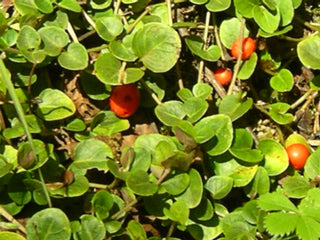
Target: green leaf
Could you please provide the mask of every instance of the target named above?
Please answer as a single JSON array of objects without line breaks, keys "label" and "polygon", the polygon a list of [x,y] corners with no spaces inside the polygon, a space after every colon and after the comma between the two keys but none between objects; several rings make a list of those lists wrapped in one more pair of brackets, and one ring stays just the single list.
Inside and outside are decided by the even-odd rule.
[{"label": "green leaf", "polygon": [[320,69],[320,37],[318,36],[313,36],[305,39],[299,42],[297,46],[297,53],[300,60],[303,64],[305,66],[308,68],[316,69]]},{"label": "green leaf", "polygon": [[37,169],[41,167],[47,162],[52,151],[52,145],[47,145],[43,142],[41,140],[35,139],[34,138],[33,143],[35,149],[35,153],[37,156],[37,159],[32,152],[31,146],[30,146],[29,142],[24,142],[19,146],[18,153],[18,157],[17,155],[19,165],[26,169],[30,171]]},{"label": "green leaf", "polygon": [[200,203],[202,198],[203,189],[203,185],[201,177],[198,171],[192,168],[189,170],[189,174],[190,182],[189,187],[180,195],[175,198],[178,200],[184,201],[187,204],[188,208],[193,208],[197,207]]},{"label": "green leaf", "polygon": [[69,10],[73,12],[77,12],[77,13],[81,12],[82,9],[79,4],[76,0],[63,0],[58,3],[58,5],[59,7]]},{"label": "green leaf", "polygon": [[278,11],[272,12],[268,11],[264,6],[260,5],[253,7],[253,15],[254,19],[259,26],[262,30],[268,33],[271,33],[275,31],[278,27],[280,23],[280,15]]},{"label": "green leaf", "polygon": [[37,7],[34,1],[32,0],[15,0],[14,2],[14,6],[18,11],[21,15],[28,15],[28,14],[32,15],[37,14]]},{"label": "green leaf", "polygon": [[317,148],[316,151],[312,152],[307,161],[304,167],[304,171],[306,176],[310,179],[314,179],[314,178],[319,176],[320,174],[320,148]]},{"label": "green leaf", "polygon": [[247,112],[248,112],[251,107],[254,101],[250,98],[245,99],[247,100],[242,99],[237,95],[225,95],[227,96],[223,97],[219,105],[219,109],[218,110],[220,114],[225,114],[229,116],[233,122],[242,116]]},{"label": "green leaf", "polygon": [[[238,39],[240,35],[241,23],[239,19],[237,18],[229,18],[231,19],[227,19],[223,20],[220,26],[219,31],[220,38],[222,43],[226,48],[230,49],[233,43]],[[245,26],[244,33],[244,37],[247,37],[249,34],[249,32],[247,28]]]},{"label": "green leaf", "polygon": [[7,191],[10,198],[13,201],[18,205],[25,205],[31,201],[31,191],[28,190],[26,186],[23,182],[25,179],[29,178],[29,177],[26,172],[21,172],[23,173],[15,174],[13,175],[10,180],[8,184]]},{"label": "green leaf", "polygon": [[170,126],[174,126],[184,118],[186,114],[183,107],[183,103],[175,100],[171,100],[163,103],[159,105],[155,108],[155,113],[157,117],[160,121],[166,125]]},{"label": "green leaf", "polygon": [[42,12],[46,14],[48,14],[52,12],[53,11],[53,7],[51,1],[49,0],[34,0],[34,2],[38,9]]},{"label": "green leaf", "polygon": [[231,4],[231,0],[209,0],[207,4],[206,3],[206,8],[210,11],[214,12],[218,12],[223,11],[229,8]]},{"label": "green leaf", "polygon": [[136,221],[132,220],[130,220],[126,228],[126,229],[128,233],[132,240],[133,239],[142,240],[146,240],[147,238],[146,234],[142,225]]},{"label": "green leaf", "polygon": [[288,92],[292,89],[294,84],[293,77],[292,73],[289,70],[285,69],[281,69],[278,73],[277,75],[273,76],[270,80],[270,84],[273,89],[280,92]]},{"label": "green leaf", "polygon": [[150,181],[149,178],[148,174],[145,171],[141,170],[136,170],[131,172],[130,172],[126,180],[127,186],[135,193],[142,196],[150,196],[154,194],[155,194],[158,189],[158,185],[155,183]]},{"label": "green leaf", "polygon": [[64,128],[69,131],[80,132],[85,130],[86,126],[83,120],[76,118],[68,122]]},{"label": "green leaf", "polygon": [[233,132],[232,123],[230,117],[226,115],[222,114],[218,114],[203,118],[195,124],[194,128],[196,132],[196,137],[195,139],[197,143],[207,143],[205,146],[207,150],[210,155],[218,155],[228,150],[232,143],[233,137]]},{"label": "green leaf", "polygon": [[111,136],[112,134],[126,130],[130,127],[130,122],[126,119],[121,119],[116,116],[112,111],[100,111],[93,119],[90,125],[91,128],[93,133],[99,135],[107,136]]},{"label": "green leaf", "polygon": [[44,44],[44,48],[43,49],[47,55],[54,57],[59,55],[63,47],[64,47],[68,44],[69,38],[67,34],[62,28],[53,26],[48,26],[42,28],[38,31]]},{"label": "green leaf", "polygon": [[110,42],[116,38],[116,37],[122,33],[123,29],[123,25],[121,19],[122,18],[118,15],[115,15],[111,16],[101,17],[96,20],[96,29],[99,36],[106,41]]},{"label": "green leaf", "polygon": [[277,123],[283,125],[288,124],[292,122],[294,117],[293,116],[291,113],[287,113],[287,112],[290,108],[290,105],[286,103],[280,102],[272,104],[269,105],[270,109],[269,113],[270,113],[271,118]]},{"label": "green leaf", "polygon": [[94,1],[90,1],[90,5],[91,5],[93,9],[103,9],[107,8],[111,5],[112,1],[113,0],[109,0],[101,2],[102,1],[96,0],[92,0]]},{"label": "green leaf", "polygon": [[307,196],[303,199],[301,201],[298,207],[298,208],[302,215],[307,216],[313,218],[319,222],[320,222],[320,189],[318,188],[312,188],[307,192]]},{"label": "green leaf", "polygon": [[77,197],[81,196],[86,193],[89,189],[89,183],[88,179],[84,176],[80,175],[76,175],[74,178],[73,182],[70,184],[57,189],[54,189],[50,190],[50,194],[51,196],[59,198],[64,197]]},{"label": "green leaf", "polygon": [[296,232],[300,239],[305,240],[318,240],[320,237],[320,223],[316,221],[312,218],[304,216],[300,216],[298,220],[296,231]]},{"label": "green leaf", "polygon": [[273,193],[268,193],[263,195],[259,197],[258,202],[258,206],[262,209],[268,211],[288,211],[297,212],[297,209],[295,205],[286,197],[281,193],[279,192],[271,192]]},{"label": "green leaf", "polygon": [[282,173],[287,169],[289,165],[289,161],[288,156],[285,149],[281,144],[276,141],[272,139],[267,138],[265,139],[260,140],[258,148],[261,150],[264,155],[264,160],[263,166],[267,171],[269,176],[274,176],[278,175]]},{"label": "green leaf", "polygon": [[109,48],[112,54],[117,58],[123,61],[131,62],[135,61],[138,57],[132,52],[132,49],[124,43],[116,40],[112,41],[111,41],[109,45]]},{"label": "green leaf", "polygon": [[247,18],[252,18],[253,16],[253,9],[261,4],[261,0],[244,0],[246,1],[240,0],[234,0],[234,5],[237,11],[243,16]]},{"label": "green leaf", "polygon": [[209,85],[205,83],[198,83],[194,85],[192,89],[192,92],[195,97],[200,98],[204,100],[206,100],[212,93],[212,87]]},{"label": "green leaf", "polygon": [[187,114],[188,118],[188,122],[189,120],[192,124],[193,123],[197,121],[205,114],[207,110],[209,105],[206,101],[196,97],[192,97],[192,98],[187,99],[184,103],[182,107],[184,111]]},{"label": "green leaf", "polygon": [[280,1],[276,1],[277,6],[281,16],[280,24],[281,26],[285,26],[291,23],[292,20],[294,16],[294,11],[293,0],[284,0]]},{"label": "green leaf", "polygon": [[172,195],[178,195],[182,193],[189,185],[190,181],[189,175],[186,173],[179,173],[181,174],[176,174],[172,177],[162,183],[161,186],[165,188],[168,193]]},{"label": "green leaf", "polygon": [[211,176],[207,181],[204,186],[206,190],[207,189],[210,192],[213,199],[221,199],[225,197],[231,190],[233,185],[233,180],[231,177],[225,176]]},{"label": "green leaf", "polygon": [[95,70],[98,78],[102,83],[110,85],[119,85],[122,80],[124,84],[132,83],[142,78],[144,74],[144,73],[141,69],[137,68],[131,68],[121,69],[121,62],[110,53],[106,53],[101,55],[97,58],[97,59],[94,65]]},{"label": "green leaf", "polygon": [[248,196],[250,196],[250,199],[254,198],[257,194],[262,195],[269,192],[270,186],[270,181],[267,170],[263,167],[259,166],[257,170],[256,174],[252,182],[252,184],[248,185],[248,189],[247,187],[248,192]]},{"label": "green leaf", "polygon": [[70,223],[67,217],[63,211],[59,209],[55,208],[47,208],[39,211],[31,217],[28,221],[26,226],[27,234],[28,239],[50,240],[65,239],[70,239],[71,233]]},{"label": "green leaf", "polygon": [[239,70],[237,77],[240,79],[245,80],[250,78],[254,71],[255,71],[258,59],[258,55],[254,52],[250,57],[250,58],[245,61],[244,61]]},{"label": "green leaf", "polygon": [[113,206],[113,198],[111,194],[108,191],[104,190],[103,190],[96,192],[92,200],[92,205],[95,212],[98,217],[98,218],[102,220],[107,218],[109,216],[109,212]]},{"label": "green leaf", "polygon": [[267,231],[273,235],[288,235],[294,231],[297,225],[299,219],[298,215],[294,213],[280,212],[272,212],[267,215],[264,220],[265,228],[266,226]]},{"label": "green leaf", "polygon": [[13,164],[9,163],[6,158],[2,155],[0,155],[0,178],[4,176],[10,172],[13,168]]},{"label": "green leaf", "polygon": [[107,158],[113,158],[113,156],[112,149],[105,143],[99,140],[95,139],[88,139],[78,143],[75,148],[74,151],[73,161],[72,166],[78,169],[88,170],[89,169],[96,168],[100,170],[107,171],[108,171],[108,169],[106,161]]},{"label": "green leaf", "polygon": [[255,163],[259,162],[262,160],[263,156],[260,150],[256,149],[252,149],[253,141],[253,139],[250,133],[245,129],[237,129],[236,128],[234,137],[233,142],[229,150],[230,153],[237,158],[246,162]]},{"label": "green leaf", "polygon": [[203,197],[200,203],[197,207],[192,209],[190,212],[190,219],[192,219],[196,221],[196,222],[203,221],[207,221],[211,219],[214,215],[214,210],[215,210],[210,200],[204,196]]},{"label": "green leaf", "polygon": [[62,67],[67,69],[70,70],[81,70],[87,67],[89,58],[85,47],[81,44],[79,43],[73,42],[69,44],[66,52],[62,52],[60,56],[58,58],[58,62]]},{"label": "green leaf", "polygon": [[45,88],[39,95],[39,97],[41,101],[38,105],[38,109],[36,111],[39,116],[47,121],[54,121],[63,119],[68,117],[74,114],[76,110],[75,106],[72,100],[66,95],[61,91],[57,89]]},{"label": "green leaf", "polygon": [[165,208],[164,209],[164,214],[174,221],[178,222],[180,224],[185,225],[189,217],[189,209],[187,205],[184,201],[178,200],[172,204],[169,209]]},{"label": "green leaf", "polygon": [[174,66],[178,59],[180,54],[181,48],[181,41],[179,36],[175,30],[165,24],[159,23],[148,23],[136,33],[133,40],[132,45],[133,50],[147,68],[154,72],[165,72],[169,70]]},{"label": "green leaf", "polygon": [[105,236],[105,229],[104,224],[102,221],[91,215],[83,215],[80,217],[81,221],[81,227],[80,231],[75,233],[76,238],[74,239],[81,240],[86,240],[90,239],[99,240],[103,240]]},{"label": "green leaf", "polygon": [[286,178],[285,179],[283,183],[283,190],[286,195],[291,198],[302,198],[306,196],[308,191],[311,187],[309,183],[303,176],[299,175],[294,175],[296,176],[290,176]]},{"label": "green leaf", "polygon": [[9,240],[7,239],[14,240],[25,240],[25,238],[17,233],[7,231],[4,231],[0,232],[0,240]]},{"label": "green leaf", "polygon": [[218,60],[220,56],[220,50],[218,46],[214,45],[209,46],[209,48],[205,50],[203,50],[203,42],[201,37],[194,35],[190,35],[185,38],[185,41],[188,47],[191,51],[194,54],[198,56],[202,59],[207,61],[214,62]]}]

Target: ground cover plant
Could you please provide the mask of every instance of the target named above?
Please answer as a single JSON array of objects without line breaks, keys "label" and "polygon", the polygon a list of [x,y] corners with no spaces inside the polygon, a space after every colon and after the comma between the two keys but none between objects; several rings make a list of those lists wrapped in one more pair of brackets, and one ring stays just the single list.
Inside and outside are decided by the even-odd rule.
[{"label": "ground cover plant", "polygon": [[[0,131],[0,239],[29,240],[147,239],[151,240],[170,239],[292,239],[315,240],[320,238],[320,160],[319,117],[320,105],[318,93],[320,89],[320,3],[315,0],[171,0],[164,1],[133,0],[2,0],[0,4]],[[217,69],[228,69],[228,77],[218,81]]]}]

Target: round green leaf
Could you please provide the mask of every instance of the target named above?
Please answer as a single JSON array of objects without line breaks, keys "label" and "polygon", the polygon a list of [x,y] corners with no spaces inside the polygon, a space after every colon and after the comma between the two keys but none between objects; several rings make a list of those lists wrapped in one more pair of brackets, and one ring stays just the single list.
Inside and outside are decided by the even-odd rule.
[{"label": "round green leaf", "polygon": [[109,42],[113,40],[119,35],[120,35],[123,30],[123,25],[121,19],[122,18],[118,15],[114,15],[112,16],[102,17],[97,19],[96,22],[96,28],[97,32],[101,38]]},{"label": "round green leaf", "polygon": [[222,114],[219,114],[208,117],[202,118],[199,122],[195,124],[196,138],[195,137],[196,142],[201,144],[205,142],[204,147],[209,155],[214,156],[221,154],[228,150],[232,143],[233,137],[233,133],[232,122],[229,116]]},{"label": "round green leaf", "polygon": [[37,7],[34,1],[32,0],[15,0],[14,2],[14,6],[18,11],[21,15],[25,15],[30,14],[30,15],[37,14]]},{"label": "round green leaf", "polygon": [[135,193],[142,196],[150,196],[154,194],[158,190],[158,186],[156,183],[152,182],[150,182],[148,174],[144,171],[140,170],[138,170],[130,172],[126,180],[127,186]]},{"label": "round green leaf", "polygon": [[91,138],[93,139],[88,139],[80,142],[75,146],[72,167],[79,169],[86,169],[84,170],[95,168],[100,169],[98,170],[108,171],[108,169],[106,159],[109,158],[113,158],[113,156],[112,149],[107,144],[102,141],[95,139]]},{"label": "round green leaf", "polygon": [[85,47],[81,44],[80,43],[72,42],[68,47],[66,52],[60,53],[62,54],[58,57],[58,61],[61,66],[69,70],[81,70],[87,67],[89,58]]},{"label": "round green leaf", "polygon": [[28,174],[26,172],[22,172],[18,174],[14,174],[9,181],[7,191],[10,198],[13,201],[18,205],[25,205],[31,201],[31,197],[32,197],[31,193],[24,183],[24,180],[29,178]]},{"label": "round green leaf", "polygon": [[283,188],[285,195],[291,198],[303,198],[307,196],[308,190],[312,188],[307,180],[307,179],[300,175],[297,175],[293,176],[289,176],[283,180]]},{"label": "round green leaf", "polygon": [[267,170],[263,167],[259,166],[255,176],[252,182],[253,183],[249,185],[247,189],[246,189],[248,193],[247,196],[251,198],[254,198],[257,194],[262,195],[268,192],[269,192],[270,186],[270,182]]},{"label": "round green leaf", "polygon": [[13,168],[13,164],[9,163],[6,158],[2,155],[0,153],[0,178],[4,176],[10,172]]},{"label": "round green leaf", "polygon": [[155,108],[155,113],[158,119],[166,125],[171,126],[173,126],[177,124],[185,117],[186,113],[183,106],[183,103],[179,101],[173,100],[162,103]]},{"label": "round green leaf", "polygon": [[[238,39],[240,35],[241,23],[239,19],[237,18],[230,18],[232,19],[223,20],[223,21],[220,26],[219,31],[220,38],[222,43],[226,48],[230,49],[233,43]],[[246,27],[244,30],[244,37],[246,37],[249,35],[249,31]]]},{"label": "round green leaf", "polygon": [[177,174],[162,183],[161,186],[165,188],[168,193],[172,195],[177,195],[181,193],[189,186],[190,180],[189,175],[186,173],[179,173],[181,174]]},{"label": "round green leaf", "polygon": [[60,120],[68,117],[74,114],[76,110],[75,106],[71,99],[61,91],[56,89],[45,88],[39,95],[39,99],[40,97],[41,101],[38,105],[37,114],[42,118],[47,121],[51,121]]},{"label": "round green leaf", "polygon": [[206,8],[210,11],[214,12],[218,12],[223,11],[229,8],[231,4],[231,0],[209,0],[207,4],[206,3]]},{"label": "round green leaf", "polygon": [[44,44],[44,48],[43,48],[46,54],[53,57],[59,55],[63,47],[64,47],[68,44],[69,38],[67,34],[62,28],[53,26],[48,26],[42,28],[38,31]]},{"label": "round green leaf", "polygon": [[277,75],[273,76],[270,80],[270,84],[273,89],[280,92],[287,92],[292,90],[294,82],[292,73],[289,70],[285,69],[281,69],[278,73]]},{"label": "round green leaf", "polygon": [[110,41],[109,48],[110,50],[113,55],[119,59],[123,61],[131,62],[136,60],[137,58],[137,57],[132,51],[132,49],[125,45],[125,43],[115,40],[111,42]]},{"label": "round green leaf", "polygon": [[203,197],[200,203],[197,207],[192,209],[190,212],[190,219],[196,220],[199,221],[205,221],[209,220],[213,217],[214,213],[214,209],[211,200],[210,200],[204,196]]},{"label": "round green leaf", "polygon": [[41,40],[41,38],[39,34],[35,29],[30,26],[26,25],[24,25],[20,30],[17,40],[17,47],[22,51],[26,51],[30,49],[36,49],[40,46]]},{"label": "round green leaf", "polygon": [[81,221],[81,228],[79,232],[76,232],[77,238],[79,240],[86,240],[91,239],[98,240],[102,240],[104,239],[106,230],[105,229],[104,224],[102,221],[91,215],[86,215],[83,215],[80,217]]},{"label": "round green leaf", "polygon": [[[233,180],[233,187],[243,187],[247,185],[251,182],[255,175],[257,171],[258,167],[258,165],[248,166],[241,165],[228,154],[226,154],[227,159],[223,159],[223,161],[215,161],[213,162],[214,168],[216,175],[223,176],[228,176],[232,178]],[[220,158],[224,158],[223,154]]]},{"label": "round green leaf", "polygon": [[0,232],[0,240],[24,240],[26,239],[22,236],[16,233],[7,231],[4,231]]},{"label": "round green leaf", "polygon": [[313,179],[316,177],[320,176],[320,148],[317,148],[317,150],[311,154],[307,160],[305,165],[304,167],[304,171],[306,175],[309,179]]},{"label": "round green leaf", "polygon": [[305,67],[315,69],[320,69],[320,37],[318,36],[312,36],[314,37],[309,37],[305,39],[298,43],[297,48],[298,57]]},{"label": "round green leaf", "polygon": [[77,13],[81,12],[82,9],[78,2],[75,0],[61,0],[63,1],[59,1],[58,6],[65,9],[69,10],[73,12],[79,12]]},{"label": "round green leaf", "polygon": [[[143,77],[144,73],[141,69],[137,68],[126,68],[125,70],[121,69],[121,62],[110,53],[106,53],[99,56],[94,65],[95,71],[97,76],[100,81],[106,84],[113,85],[117,85],[121,84],[121,79],[124,84],[131,83],[137,81]],[[121,73],[120,72],[120,71],[125,71]],[[122,79],[119,78],[121,77]]]},{"label": "round green leaf", "polygon": [[34,0],[35,4],[40,11],[46,14],[50,13],[53,11],[53,7],[52,4],[50,0]]},{"label": "round green leaf", "polygon": [[252,18],[253,16],[253,10],[255,6],[259,6],[261,4],[261,0],[245,0],[247,1],[239,0],[234,0],[234,5],[237,11],[243,16],[247,18]]},{"label": "round green leaf", "polygon": [[203,49],[203,41],[201,37],[194,35],[190,35],[185,38],[185,41],[188,47],[191,51],[194,54],[198,56],[202,59],[208,61],[214,62],[218,60],[220,56],[220,48],[216,45],[211,45],[208,49],[204,50]]},{"label": "round green leaf", "polygon": [[210,192],[213,199],[221,199],[225,197],[231,190],[233,185],[233,180],[231,177],[225,176],[212,176],[206,182],[204,187]]},{"label": "round green leaf", "polygon": [[133,50],[147,68],[154,72],[165,72],[171,69],[175,64],[179,57],[181,48],[181,41],[179,36],[175,30],[167,25],[161,23],[157,23],[149,23],[147,24],[135,34],[132,44]]},{"label": "round green leaf", "polygon": [[108,217],[109,216],[109,212],[111,209],[114,203],[113,204],[113,199],[112,194],[105,190],[103,190],[96,192],[92,200],[92,205],[95,212],[99,218],[100,219],[102,220]]},{"label": "round green leaf", "polygon": [[240,79],[245,80],[250,78],[256,68],[257,63],[258,59],[258,57],[256,53],[254,52],[250,57],[248,60],[244,61],[240,68],[240,69],[237,76]]},{"label": "round green leaf", "polygon": [[189,209],[187,205],[184,201],[178,200],[172,204],[169,209],[165,208],[164,210],[164,214],[167,216],[172,220],[179,223],[180,224],[185,225],[189,217]]},{"label": "round green leaf", "polygon": [[111,5],[112,1],[112,0],[101,1],[99,0],[92,0],[91,2],[90,0],[90,5],[91,5],[93,9],[103,9],[107,8]]},{"label": "round green leaf", "polygon": [[116,116],[112,111],[101,111],[94,117],[90,125],[91,128],[93,133],[98,135],[111,136],[112,134],[126,130],[130,127],[130,122],[126,119],[121,119]]},{"label": "round green leaf", "polygon": [[272,139],[262,139],[259,143],[259,144],[258,148],[261,150],[264,155],[264,160],[265,160],[263,164],[264,167],[267,171],[269,176],[275,176],[280,174],[286,170],[289,165],[289,163],[288,156],[284,147],[279,143]]},{"label": "round green leaf", "polygon": [[187,115],[188,117],[188,121],[192,122],[192,123],[197,121],[198,120],[204,115],[207,110],[209,105],[206,101],[196,97],[192,97],[192,98],[187,99],[182,106],[182,107],[184,111]]},{"label": "round green leaf", "polygon": [[19,165],[30,171],[33,170],[40,168],[42,166],[48,161],[50,153],[52,149],[50,151],[50,145],[46,145],[45,143],[40,140],[34,138],[33,143],[36,152],[37,158],[35,158],[35,157],[30,146],[29,142],[25,142],[20,145],[18,151],[18,161]]},{"label": "round green leaf", "polygon": [[192,93],[193,93],[195,97],[200,98],[204,100],[205,100],[211,95],[212,91],[212,87],[209,85],[205,83],[198,83],[194,85],[192,89]]},{"label": "round green leaf", "polygon": [[281,0],[283,1],[278,1],[276,2],[278,6],[278,10],[280,11],[281,19],[280,24],[281,26],[285,26],[291,23],[292,20],[294,16],[294,10],[293,1],[291,0]]},{"label": "round green leaf", "polygon": [[278,28],[280,21],[280,15],[278,11],[275,11],[275,13],[271,12],[266,8],[262,5],[258,5],[253,8],[253,15],[254,19],[259,26],[262,30],[268,33],[272,33],[273,32]]},{"label": "round green leaf", "polygon": [[145,240],[147,239],[145,230],[144,229],[142,225],[138,222],[134,220],[130,220],[126,228],[127,231],[130,237],[130,239],[138,239]]},{"label": "round green leaf", "polygon": [[203,189],[203,185],[201,177],[198,171],[192,168],[189,170],[189,174],[190,182],[189,187],[180,195],[176,197],[177,200],[181,200],[187,204],[188,208],[193,208],[197,207],[200,203],[202,198]]},{"label": "round green leaf", "polygon": [[31,217],[28,221],[26,226],[27,234],[27,238],[30,239],[49,240],[66,239],[64,240],[70,239],[71,235],[71,230],[70,223],[67,217],[63,211],[59,209],[55,208],[48,208],[43,210],[39,211]]},{"label": "round green leaf", "polygon": [[256,163],[261,161],[263,157],[260,151],[256,149],[252,149],[253,139],[250,133],[245,129],[235,129],[235,134],[231,148],[229,150],[232,155],[239,159],[243,161],[252,163]]},{"label": "round green leaf", "polygon": [[77,197],[81,196],[86,193],[89,189],[89,182],[87,178],[85,176],[81,175],[77,175],[76,177],[75,175],[74,181],[70,184],[57,189],[54,189],[50,190],[50,195],[53,197],[61,198],[62,197]]},{"label": "round green leaf", "polygon": [[280,102],[272,104],[269,105],[270,109],[270,111],[269,112],[272,119],[279,124],[288,124],[292,122],[294,117],[293,116],[291,113],[287,113],[287,112],[290,108],[290,105],[286,103]]},{"label": "round green leaf", "polygon": [[248,112],[251,107],[254,101],[250,98],[245,99],[247,100],[242,99],[237,95],[225,95],[227,96],[223,97],[219,105],[219,109],[218,110],[220,114],[225,114],[229,116],[233,122],[242,116],[247,112]]}]

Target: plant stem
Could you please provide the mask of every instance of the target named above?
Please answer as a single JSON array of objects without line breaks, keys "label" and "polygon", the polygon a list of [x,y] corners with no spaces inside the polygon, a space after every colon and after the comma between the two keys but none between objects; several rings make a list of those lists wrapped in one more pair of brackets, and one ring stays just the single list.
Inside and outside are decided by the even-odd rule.
[{"label": "plant stem", "polygon": [[216,18],[214,13],[213,15],[213,19],[212,17],[213,21],[214,33],[217,44],[218,48],[219,47],[221,54],[221,58],[224,62],[226,58],[225,57],[222,45],[221,43],[219,34],[218,29],[216,22]]},{"label": "plant stem", "polygon": [[168,25],[171,26],[172,26],[173,23],[172,18],[172,11],[171,4],[171,0],[166,0],[167,9],[168,17]]},{"label": "plant stem", "polygon": [[129,203],[124,207],[117,212],[111,216],[112,221],[113,220],[117,218],[119,216],[125,212],[129,211],[138,201],[137,197],[136,199],[135,199]]},{"label": "plant stem", "polygon": [[78,43],[79,43],[79,41],[75,32],[70,22],[68,22],[67,29],[67,30],[69,33],[73,41],[73,42]]},{"label": "plant stem", "polygon": [[[7,88],[7,89],[15,107],[18,116],[21,123],[26,134],[32,151],[38,162],[38,157],[36,153],[35,146],[34,147],[32,136],[29,130],[27,122],[25,116],[24,111],[21,105],[18,97],[15,92],[14,87],[8,74],[5,66],[2,59],[0,57],[0,74],[4,83]],[[39,168],[39,175],[43,191],[44,191],[49,207],[52,207],[51,200],[48,192],[45,185],[41,170]]]},{"label": "plant stem", "polygon": [[171,236],[172,235],[175,228],[176,223],[174,222],[172,222],[166,236],[166,240],[169,240]]},{"label": "plant stem", "polygon": [[140,80],[140,81],[145,89],[146,89],[153,99],[157,104],[157,105],[161,105],[162,103],[161,101],[157,96],[147,85],[143,79]]},{"label": "plant stem", "polygon": [[[207,39],[208,33],[208,29],[211,16],[211,12],[209,11],[207,11],[206,16],[205,26],[203,40],[204,44],[203,46],[203,50],[206,50],[207,47],[206,46]],[[199,64],[198,79],[197,81],[198,83],[202,82],[203,74],[204,64],[204,60],[201,60]]]},{"label": "plant stem", "polygon": [[312,94],[317,91],[313,90],[314,89],[309,89],[306,93],[297,100],[292,104],[291,104],[290,108],[293,109],[300,105],[303,102]]},{"label": "plant stem", "polygon": [[240,37],[239,35],[240,42],[239,51],[239,55],[237,59],[237,61],[234,67],[232,79],[228,89],[227,95],[228,95],[232,94],[235,84],[238,72],[239,72],[240,67],[242,63],[242,60],[243,44],[244,31],[245,25],[245,18],[242,18],[240,32]]},{"label": "plant stem", "polygon": [[129,25],[127,29],[127,33],[128,35],[141,20],[143,17],[149,13],[151,9],[149,8],[151,7],[147,7],[143,13],[130,25]]},{"label": "plant stem", "polygon": [[87,53],[92,52],[97,52],[102,50],[108,48],[108,45],[107,44],[103,44],[100,46],[87,49]]},{"label": "plant stem", "polygon": [[18,225],[18,229],[23,233],[25,234],[26,233],[26,229],[25,228],[22,224],[15,219],[14,218],[10,213],[8,213],[6,209],[4,209],[0,204],[0,214],[9,221],[13,223]]}]

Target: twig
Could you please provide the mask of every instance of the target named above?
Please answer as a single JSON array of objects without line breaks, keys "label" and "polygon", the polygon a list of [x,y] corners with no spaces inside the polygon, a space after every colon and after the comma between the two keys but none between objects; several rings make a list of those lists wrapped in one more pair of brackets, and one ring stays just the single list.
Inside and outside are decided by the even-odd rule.
[{"label": "twig", "polygon": [[73,41],[74,42],[79,43],[79,41],[73,28],[71,24],[70,25],[70,21],[69,23],[68,21],[67,30],[69,33]]},{"label": "twig", "polygon": [[[317,91],[313,90],[314,89],[309,89],[307,92],[296,101],[292,104],[291,104],[290,108],[293,109],[300,105],[303,102],[307,99],[310,95],[317,94]],[[314,95],[313,99],[315,97]]]},{"label": "twig", "polygon": [[224,62],[226,60],[223,49],[221,42],[220,37],[218,30],[218,28],[216,24],[216,21],[215,14],[213,14],[213,21],[214,33],[217,44],[218,48],[219,47],[221,54],[221,58]]},{"label": "twig", "polygon": [[161,101],[157,96],[147,85],[143,79],[141,79],[140,82],[141,82],[143,86],[151,96],[153,99],[157,104],[157,105],[161,105],[162,103]]},{"label": "twig", "polygon": [[149,13],[151,9],[150,7],[146,7],[145,11],[130,25],[128,26],[127,30],[127,34],[129,34],[134,28],[141,20],[141,19]]},{"label": "twig", "polygon": [[166,0],[167,9],[168,17],[168,25],[171,26],[172,26],[173,23],[172,18],[172,11],[171,4],[171,0]]},{"label": "twig", "polygon": [[240,42],[239,51],[239,55],[237,59],[237,61],[234,67],[232,79],[230,84],[228,90],[227,94],[229,95],[232,94],[233,90],[234,89],[237,76],[238,73],[241,65],[242,64],[242,60],[243,44],[244,31],[245,25],[245,18],[242,18],[240,32],[239,40]]},{"label": "twig", "polygon": [[25,234],[26,232],[26,230],[24,226],[18,221],[6,210],[0,205],[0,210],[1,216],[2,216],[8,220],[8,221],[18,225],[18,229],[23,233]]},{"label": "twig", "polygon": [[[207,39],[208,33],[208,28],[211,16],[211,12],[209,11],[207,11],[206,16],[205,26],[203,40],[204,44],[203,46],[203,50],[206,50],[207,47],[206,46]],[[199,64],[198,78],[197,82],[199,83],[202,82],[203,73],[204,65],[204,60],[201,60]]]}]

